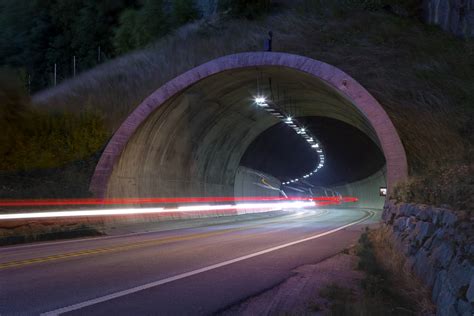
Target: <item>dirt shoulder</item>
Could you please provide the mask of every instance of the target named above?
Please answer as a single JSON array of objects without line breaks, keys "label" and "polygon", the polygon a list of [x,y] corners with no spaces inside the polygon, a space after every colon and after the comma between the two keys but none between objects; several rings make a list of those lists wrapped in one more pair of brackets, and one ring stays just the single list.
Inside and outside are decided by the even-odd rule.
[{"label": "dirt shoulder", "polygon": [[357,245],[332,257],[312,265],[306,265],[299,267],[293,271],[294,275],[275,287],[259,295],[247,299],[223,311],[220,315],[435,315],[436,308],[430,298],[430,292],[416,276],[406,267],[406,257],[395,248],[386,227],[379,227],[373,230],[367,229],[361,236]]},{"label": "dirt shoulder", "polygon": [[358,261],[358,257],[352,254],[341,253],[316,264],[302,266],[294,270],[294,275],[279,285],[257,296],[248,299],[222,312],[221,315],[263,315],[300,314],[320,315],[323,311],[328,309],[330,304],[328,300],[318,295],[319,292],[331,284],[337,284],[352,289],[356,295],[360,295],[361,291],[359,286],[360,282],[364,277],[364,272],[356,270]]}]

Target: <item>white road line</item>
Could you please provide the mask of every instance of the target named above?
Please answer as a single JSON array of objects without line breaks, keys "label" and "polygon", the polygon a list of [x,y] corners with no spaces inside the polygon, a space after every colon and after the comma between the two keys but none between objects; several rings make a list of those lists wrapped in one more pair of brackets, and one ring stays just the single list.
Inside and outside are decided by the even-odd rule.
[{"label": "white road line", "polygon": [[58,315],[80,309],[107,301],[124,296],[148,289],[178,280],[212,270],[238,262],[262,255],[298,244],[325,236],[326,236],[349,227],[363,222],[374,215],[374,212],[368,210],[368,214],[361,219],[328,231],[302,239],[281,245],[270,248],[257,252],[226,261],[188,272],[139,286],[100,297],[72,305],[40,314],[43,316],[49,316]]}]

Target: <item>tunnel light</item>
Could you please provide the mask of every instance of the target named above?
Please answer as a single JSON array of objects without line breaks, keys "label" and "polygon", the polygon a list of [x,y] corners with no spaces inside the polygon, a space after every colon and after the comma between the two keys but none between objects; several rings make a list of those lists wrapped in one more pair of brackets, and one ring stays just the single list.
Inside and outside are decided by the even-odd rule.
[{"label": "tunnel light", "polygon": [[297,128],[296,131],[297,129],[297,134],[301,134],[299,135],[303,134],[306,134],[306,132],[304,128],[299,128],[301,129]]},{"label": "tunnel light", "polygon": [[258,106],[263,107],[268,107],[269,105],[267,103],[265,98],[263,97],[256,97],[255,100],[255,102]]},{"label": "tunnel light", "polygon": [[265,103],[266,103],[266,101],[265,97],[256,97],[255,99],[255,103],[257,103],[259,105]]},{"label": "tunnel light", "polygon": [[296,134],[300,135],[309,143],[312,148],[316,148],[317,153],[319,153],[319,164],[314,171],[307,174],[303,175],[299,178],[294,179],[283,182],[282,181],[282,185],[286,185],[292,183],[298,182],[299,180],[308,178],[318,171],[324,164],[324,157],[323,152],[319,144],[317,139],[313,138],[312,135],[307,132],[306,128],[302,127],[297,121],[293,121],[293,118],[285,113],[267,103],[266,98],[262,96],[258,96],[253,99],[257,105],[265,109],[267,112],[280,119],[294,130]]}]

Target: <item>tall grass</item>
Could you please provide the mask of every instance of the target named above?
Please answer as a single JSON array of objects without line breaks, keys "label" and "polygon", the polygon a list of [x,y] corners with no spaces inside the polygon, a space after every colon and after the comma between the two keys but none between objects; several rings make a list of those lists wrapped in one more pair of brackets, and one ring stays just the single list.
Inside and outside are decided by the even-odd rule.
[{"label": "tall grass", "polygon": [[101,149],[109,136],[101,116],[94,110],[85,108],[80,112],[74,114],[66,109],[49,112],[39,108],[32,108],[29,98],[24,91],[20,82],[15,80],[15,76],[8,71],[2,72],[0,74],[0,171],[12,171],[51,168],[64,165],[69,162],[87,158]]},{"label": "tall grass", "polygon": [[354,10],[342,15],[315,7],[314,10],[285,9],[254,21],[216,17],[186,26],[144,50],[135,52],[107,63],[49,90],[37,94],[33,99],[35,105],[42,108],[80,112],[92,107],[107,115],[104,119],[110,132],[116,129],[125,118],[142,100],[167,81],[189,69],[217,57],[239,52],[260,50],[268,29],[274,32],[274,50],[308,56],[335,65],[350,74],[372,93],[381,103],[393,121],[406,148],[412,173],[422,174],[429,164],[449,160],[462,160],[465,156],[465,149],[473,145],[464,141],[459,132],[466,127],[473,112],[474,98],[474,62],[473,43],[461,41],[432,27],[424,25],[415,19],[398,17],[382,11]]},{"label": "tall grass", "polygon": [[434,315],[435,308],[430,299],[429,291],[413,274],[406,266],[406,257],[396,249],[390,237],[390,231],[386,228],[380,228],[373,231],[367,231],[362,234],[356,249],[359,260],[358,268],[365,272],[365,277],[361,282],[362,293],[357,295],[349,289],[333,283],[320,291],[319,295],[327,299],[330,303],[330,308],[326,314],[333,315]]},{"label": "tall grass", "polygon": [[396,185],[391,197],[400,202],[423,203],[438,206],[447,206],[452,209],[457,210],[464,210],[474,214],[474,178],[470,175],[474,174],[474,162],[469,164],[447,164],[443,166],[428,169],[422,176],[413,176],[406,180]]}]

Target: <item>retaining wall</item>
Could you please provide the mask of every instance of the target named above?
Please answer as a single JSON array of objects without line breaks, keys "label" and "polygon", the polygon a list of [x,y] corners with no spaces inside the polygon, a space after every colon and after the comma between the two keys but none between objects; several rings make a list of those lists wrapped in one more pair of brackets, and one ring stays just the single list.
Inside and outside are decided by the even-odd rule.
[{"label": "retaining wall", "polygon": [[397,245],[408,258],[407,263],[409,267],[432,291],[432,300],[437,306],[437,315],[455,315],[470,316],[474,315],[474,217],[465,212],[454,212],[448,209],[415,204],[397,203],[390,201],[385,204],[382,219],[386,225],[391,226],[394,240]]}]

